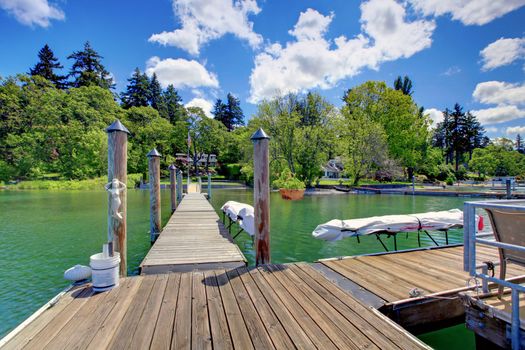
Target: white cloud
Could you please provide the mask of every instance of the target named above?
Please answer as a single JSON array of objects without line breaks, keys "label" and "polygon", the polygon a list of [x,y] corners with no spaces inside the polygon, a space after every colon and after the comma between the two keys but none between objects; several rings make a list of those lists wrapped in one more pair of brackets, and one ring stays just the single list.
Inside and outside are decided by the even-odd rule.
[{"label": "white cloud", "polygon": [[173,0],[173,10],[180,20],[182,27],[170,32],[165,31],[161,33],[152,35],[149,39],[150,42],[157,42],[163,45],[176,46],[194,55],[198,55],[202,46],[211,41],[219,38],[227,34],[232,34],[240,39],[245,40],[254,48],[259,46],[262,42],[262,36],[253,31],[253,23],[248,20],[248,14],[257,14],[261,11],[255,0]]},{"label": "white cloud", "polygon": [[483,25],[512,11],[524,5],[525,5],[525,0],[435,0],[409,0],[415,9],[428,16],[438,16],[450,14],[453,19],[461,21],[464,25]]},{"label": "white cloud", "polygon": [[507,127],[505,132],[506,132],[507,135],[514,135],[518,134],[523,135],[525,134],[525,126],[516,126],[512,127]]},{"label": "white cloud", "polygon": [[487,104],[495,104],[499,105],[508,104],[525,104],[525,84],[514,84],[497,81],[487,81],[489,82],[478,83],[473,93],[473,97],[479,102]]},{"label": "white cloud", "polygon": [[31,26],[35,25],[43,27],[48,27],[51,20],[63,20],[65,16],[62,10],[45,0],[0,0],[0,7],[16,18],[18,22],[22,23],[22,24]]},{"label": "white cloud", "polygon": [[525,58],[525,38],[500,38],[483,49],[480,53],[483,63],[482,70],[490,70],[502,66],[510,64],[516,60]]},{"label": "white cloud", "polygon": [[478,121],[482,124],[490,125],[491,124],[496,124],[505,122],[525,117],[525,110],[519,108],[513,105],[507,106],[501,106],[490,108],[478,110],[472,110],[471,113],[477,117]]},{"label": "white cloud", "polygon": [[437,124],[438,123],[443,121],[443,112],[439,110],[434,108],[429,108],[431,109],[427,109],[424,111],[424,115],[428,115],[432,121],[432,125],[434,128]]},{"label": "white cloud", "polygon": [[198,107],[202,109],[207,117],[212,118],[214,118],[213,117],[212,113],[213,103],[205,99],[201,98],[194,98],[186,104],[185,107]]},{"label": "white cloud", "polygon": [[219,83],[215,74],[210,72],[201,64],[195,60],[177,59],[168,58],[163,60],[156,56],[152,56],[146,63],[146,74],[151,77],[155,72],[160,83],[163,87],[167,87],[169,84],[173,84],[177,88],[189,88],[206,87],[219,88]]},{"label": "white cloud", "polygon": [[486,127],[484,128],[486,132],[491,133],[496,133],[500,130],[496,127],[492,126],[490,127]]},{"label": "white cloud", "polygon": [[405,8],[394,0],[371,0],[361,5],[362,33],[351,39],[340,36],[331,41],[324,37],[333,18],[333,14],[325,16],[312,9],[302,12],[293,30],[288,32],[296,39],[283,46],[278,43],[269,44],[264,51],[255,57],[255,66],[252,70],[250,78],[251,94],[249,102],[256,103],[263,99],[272,97],[279,93],[298,92],[314,88],[327,89],[333,87],[340,80],[358,74],[363,68],[378,69],[380,63],[404,57],[408,57],[430,46],[432,33],[435,28],[435,22],[422,20],[410,22],[405,21]]},{"label": "white cloud", "polygon": [[449,76],[451,76],[457,74],[461,72],[461,69],[457,66],[452,66],[447,69],[447,70],[442,73],[442,75]]}]

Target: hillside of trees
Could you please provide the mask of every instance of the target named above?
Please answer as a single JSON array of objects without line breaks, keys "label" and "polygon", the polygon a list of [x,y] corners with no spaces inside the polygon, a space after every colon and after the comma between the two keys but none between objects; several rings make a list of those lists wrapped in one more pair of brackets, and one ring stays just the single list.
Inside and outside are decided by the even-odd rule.
[{"label": "hillside of trees", "polygon": [[[361,179],[372,178],[381,181],[408,180],[415,174],[421,180],[449,182],[469,176],[479,178],[497,175],[525,176],[524,146],[519,134],[515,142],[507,139],[489,140],[475,116],[458,104],[443,112],[443,121],[434,126],[412,98],[413,82],[407,77],[398,77],[390,88],[385,82],[370,81],[348,89],[342,97],[342,105],[339,109],[317,93],[289,94],[261,102],[247,124],[238,99],[231,93],[216,101],[213,111],[214,118],[208,118],[200,108],[193,107],[185,108],[181,97],[172,85],[162,88],[155,74],[148,76],[137,68],[129,79],[125,91],[116,94],[112,77],[103,65],[103,57],[87,42],[80,51],[75,51],[66,58],[72,64],[67,75],[60,74],[65,67],[46,44],[39,52],[37,63],[24,74],[0,79],[0,181],[39,179],[45,176],[60,179],[84,179],[102,176],[107,172],[105,127],[118,118],[130,129],[128,173],[147,173],[146,153],[155,146],[161,153],[163,169],[175,161],[183,170],[190,166],[193,172],[217,171],[231,178],[242,178],[248,182],[253,177],[251,135],[260,126],[271,136],[270,146],[272,178],[276,177],[287,168],[310,187],[321,175],[321,166],[334,157],[340,157],[345,167],[345,173],[356,185]],[[217,169],[197,168],[197,162],[203,154],[217,154],[220,165]],[[175,159],[175,154],[188,152],[188,133],[190,138],[190,165]]]}]

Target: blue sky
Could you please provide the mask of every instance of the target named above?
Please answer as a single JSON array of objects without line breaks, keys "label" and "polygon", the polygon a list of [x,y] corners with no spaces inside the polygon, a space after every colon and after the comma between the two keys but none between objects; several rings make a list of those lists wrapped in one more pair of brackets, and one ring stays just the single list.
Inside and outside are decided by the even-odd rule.
[{"label": "blue sky", "polygon": [[116,79],[118,92],[122,91],[135,66],[151,75],[155,71],[163,84],[175,84],[186,103],[209,109],[217,98],[224,98],[229,91],[240,98],[243,109],[248,118],[257,111],[256,103],[280,93],[316,90],[338,107],[344,90],[368,80],[384,80],[390,85],[398,75],[408,75],[414,82],[414,100],[424,106],[431,117],[439,121],[441,111],[457,102],[477,115],[491,137],[503,136],[514,138],[517,132],[525,135],[525,0],[370,0],[364,1],[330,0],[191,0],[125,1],[100,1],[0,0],[0,77],[25,72],[36,63],[38,50],[47,42],[67,70],[72,63],[65,58],[72,52],[81,49],[87,39],[104,58],[103,63]]}]

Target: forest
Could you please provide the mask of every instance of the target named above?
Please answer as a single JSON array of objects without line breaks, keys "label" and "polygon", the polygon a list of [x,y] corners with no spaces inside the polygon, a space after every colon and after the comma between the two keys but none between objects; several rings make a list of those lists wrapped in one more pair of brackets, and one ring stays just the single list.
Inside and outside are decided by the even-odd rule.
[{"label": "forest", "polygon": [[[186,107],[173,84],[163,88],[155,75],[148,76],[137,68],[129,79],[125,91],[117,93],[111,76],[103,64],[103,58],[87,41],[81,50],[74,52],[66,58],[72,63],[67,75],[60,75],[64,67],[47,44],[38,53],[38,62],[25,73],[0,79],[0,181],[7,182],[40,179],[73,180],[103,177],[106,173],[107,149],[106,127],[118,118],[130,131],[127,172],[145,178],[147,171],[146,154],[155,146],[162,155],[162,169],[173,163],[185,171],[189,166],[193,174],[210,172],[234,179],[241,179],[249,183],[253,177],[251,135],[260,126],[271,136],[270,145],[272,178],[276,178],[284,171],[289,171],[307,186],[313,186],[322,175],[321,168],[329,159],[339,158],[344,167],[343,175],[356,184],[365,179],[380,181],[405,181],[415,176],[420,181],[444,181],[448,183],[468,178],[481,180],[488,176],[525,176],[524,146],[520,134],[515,141],[503,138],[490,140],[474,115],[457,104],[443,111],[443,121],[434,125],[424,111],[413,99],[413,84],[409,77],[398,77],[390,87],[386,82],[370,81],[346,90],[338,107],[330,103],[318,92],[280,95],[260,103],[255,114],[249,118],[245,117],[238,98],[229,92],[224,100],[218,98],[212,112],[215,118],[208,118],[199,107]],[[198,160],[209,154],[217,154],[218,167],[198,166]],[[176,158],[176,153],[187,153],[189,145],[190,162]]]}]

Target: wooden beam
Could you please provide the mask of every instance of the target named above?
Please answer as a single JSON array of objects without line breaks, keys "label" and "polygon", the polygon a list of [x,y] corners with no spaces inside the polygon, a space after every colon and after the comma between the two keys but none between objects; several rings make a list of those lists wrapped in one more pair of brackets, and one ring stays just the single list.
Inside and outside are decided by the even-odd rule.
[{"label": "wooden beam", "polygon": [[255,239],[256,265],[269,264],[271,255],[270,250],[270,225],[269,168],[269,138],[264,131],[260,128],[252,135],[251,139],[254,145],[254,215]]},{"label": "wooden beam", "polygon": [[176,190],[177,185],[176,180],[176,173],[177,169],[173,163],[169,168],[170,174],[170,190],[171,206],[171,210],[172,214],[176,209],[177,205],[177,188]]},{"label": "wooden beam", "polygon": [[147,156],[148,158],[149,180],[150,190],[150,228],[151,242],[153,243],[161,232],[161,209],[160,200],[161,202],[160,193],[160,154],[155,148],[149,152]]},{"label": "wooden beam", "polygon": [[[116,215],[112,209],[114,204],[113,193],[108,193],[108,236],[109,254],[113,255],[114,250],[120,253],[120,275],[124,277],[127,275],[127,225],[126,221],[127,203],[127,192],[125,188],[117,193],[120,199],[120,206],[118,210],[120,217]],[[123,184],[127,184],[127,139],[129,131],[118,119],[106,129],[108,136],[108,183],[116,179]]]}]

